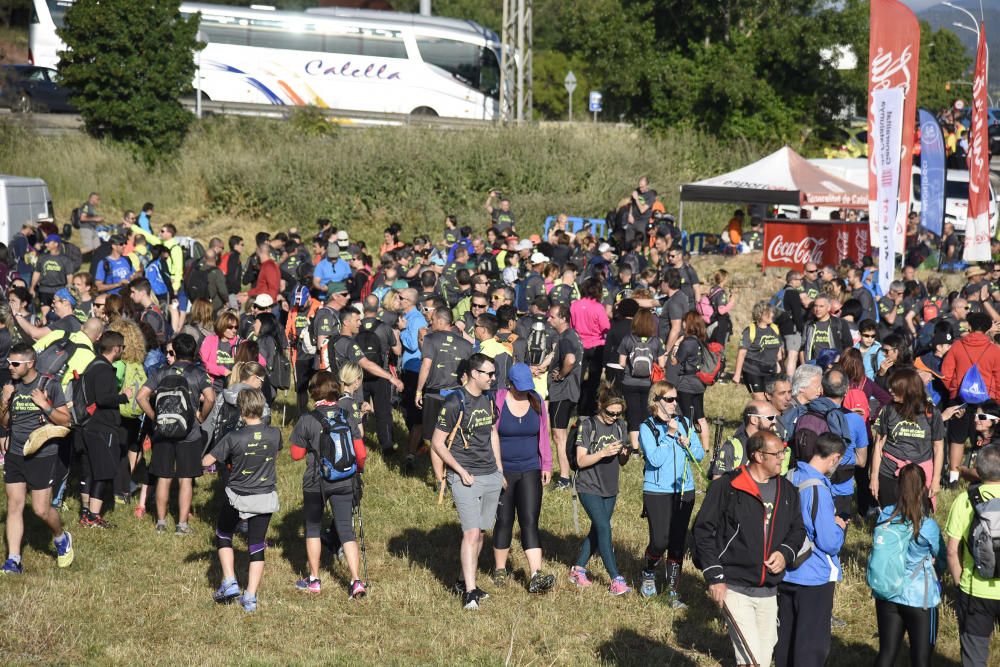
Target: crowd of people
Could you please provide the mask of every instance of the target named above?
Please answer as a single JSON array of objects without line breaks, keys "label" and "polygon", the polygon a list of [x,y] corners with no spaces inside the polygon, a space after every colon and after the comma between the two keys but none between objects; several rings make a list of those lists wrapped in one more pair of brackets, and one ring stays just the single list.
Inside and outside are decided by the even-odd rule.
[{"label": "crowd of people", "polygon": [[[879,635],[878,665],[893,665],[907,634],[912,665],[932,664],[944,572],[951,574],[964,665],[987,665],[990,638],[1000,607],[1000,263],[968,267],[964,288],[947,294],[939,276],[920,281],[912,265],[881,294],[871,263],[791,269],[777,294],[751,296],[750,321],[736,330],[728,272],[720,269],[703,281],[645,177],[621,206],[607,238],[571,229],[564,214],[543,235],[520,230],[508,197],[491,190],[485,205],[488,228],[480,235],[448,215],[434,241],[390,225],[376,249],[323,219],[315,229],[193,241],[157,219],[152,203],[111,225],[94,193],[80,211],[83,247],[78,249],[49,221],[25,226],[10,246],[0,248],[0,420],[7,508],[5,574],[21,574],[25,503],[51,531],[59,567],[72,565],[75,544],[60,511],[72,494],[80,497],[79,527],[109,530],[105,507],[132,503],[136,519],[151,514],[152,531],[188,535],[195,479],[216,474],[221,504],[215,535],[223,577],[214,600],[256,610],[271,516],[279,510],[276,460],[286,443],[292,460],[304,462],[301,490],[308,570],[295,586],[318,594],[323,546],[346,562],[350,599],[367,595],[361,484],[369,447],[399,459],[402,474],[421,475],[428,456],[440,499],[447,491],[459,517],[457,593],[464,609],[478,609],[489,596],[479,585],[478,565],[486,534],[492,532],[494,592],[511,584],[509,557],[516,520],[531,594],[551,591],[559,579],[543,559],[542,515],[544,491],[572,494],[591,522],[575,561],[561,579],[583,589],[602,579],[611,595],[664,596],[672,609],[684,609],[679,580],[688,554],[727,622],[737,664],[818,665],[829,657],[835,597],[847,527],[855,521],[874,531],[867,567]],[[642,499],[649,537],[639,573],[622,572],[615,557],[612,517],[629,461],[642,469]],[[734,433],[706,412],[705,394],[724,381],[745,386],[747,397]],[[233,553],[234,535],[244,534],[250,563],[241,588]],[[958,490],[942,530],[935,518],[943,488]],[[278,427],[276,414],[288,407],[296,417],[289,436]],[[280,391],[295,393],[285,408],[275,404]],[[176,479],[178,514],[167,512]],[[605,573],[589,569],[598,554]]]}]

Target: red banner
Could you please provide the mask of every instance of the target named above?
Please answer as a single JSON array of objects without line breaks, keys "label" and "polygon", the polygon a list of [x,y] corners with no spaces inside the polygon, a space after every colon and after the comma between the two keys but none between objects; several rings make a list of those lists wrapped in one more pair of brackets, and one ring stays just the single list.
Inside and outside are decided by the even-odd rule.
[{"label": "red banner", "polygon": [[[901,87],[904,91],[904,100],[898,207],[896,230],[898,242],[897,252],[903,251],[905,232],[905,221],[908,213],[911,184],[912,158],[915,130],[918,68],[920,45],[920,30],[918,21],[911,10],[896,0],[870,0],[870,29],[868,119],[869,201],[874,204],[878,201],[874,162],[873,135],[872,125],[874,114],[872,91],[881,88]],[[876,212],[870,209],[871,220],[876,223]]]},{"label": "red banner", "polygon": [[823,222],[812,220],[793,221],[785,220],[766,220],[764,228],[764,253],[761,268],[778,267],[802,270],[806,263],[814,262],[818,265],[839,265],[842,260],[848,259],[856,263],[871,252],[868,223],[839,221]]},{"label": "red banner", "polygon": [[988,261],[991,257],[989,230],[989,170],[987,110],[988,106],[985,26],[980,24],[977,55],[974,74],[970,137],[969,142],[968,167],[970,180],[964,258],[968,261]]}]

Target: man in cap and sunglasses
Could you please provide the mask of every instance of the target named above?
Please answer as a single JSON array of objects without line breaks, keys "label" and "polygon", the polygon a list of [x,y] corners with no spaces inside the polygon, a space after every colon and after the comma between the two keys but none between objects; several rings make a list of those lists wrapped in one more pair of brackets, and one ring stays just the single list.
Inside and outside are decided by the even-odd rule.
[{"label": "man in cap and sunglasses", "polygon": [[753,400],[747,404],[742,413],[742,422],[732,436],[721,444],[719,451],[714,457],[709,472],[710,479],[714,480],[741,467],[748,461],[747,454],[747,446],[750,438],[762,431],[771,432],[775,431],[779,414],[770,402]]}]

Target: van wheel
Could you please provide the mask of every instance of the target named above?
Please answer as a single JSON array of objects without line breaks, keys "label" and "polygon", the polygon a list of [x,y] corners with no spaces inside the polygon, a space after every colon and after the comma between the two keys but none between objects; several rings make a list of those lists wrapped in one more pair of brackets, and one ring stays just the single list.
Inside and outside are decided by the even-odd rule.
[{"label": "van wheel", "polygon": [[31,98],[27,93],[22,92],[16,98],[11,107],[12,112],[17,113],[29,113],[33,110],[33,106]]},{"label": "van wheel", "polygon": [[415,109],[410,112],[411,116],[438,117],[439,115],[434,109],[427,107],[423,106]]}]

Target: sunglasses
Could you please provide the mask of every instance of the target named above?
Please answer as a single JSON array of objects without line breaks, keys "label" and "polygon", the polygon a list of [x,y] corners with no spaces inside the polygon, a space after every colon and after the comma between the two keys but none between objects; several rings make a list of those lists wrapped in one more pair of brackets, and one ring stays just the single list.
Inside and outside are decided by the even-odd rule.
[{"label": "sunglasses", "polygon": [[105,302],[96,302],[92,305],[97,308],[101,308],[105,307]]},{"label": "sunglasses", "polygon": [[472,308],[477,308],[481,309],[483,308],[487,308],[487,304],[473,303],[469,305]]},{"label": "sunglasses", "polygon": [[984,413],[977,413],[975,416],[976,419],[980,421],[1000,421],[1000,417]]},{"label": "sunglasses", "polygon": [[864,333],[860,334],[861,338],[874,338],[877,336],[873,333]]},{"label": "sunglasses", "polygon": [[166,350],[165,354],[167,355],[165,356],[171,357],[175,356],[175,352],[172,350]]},{"label": "sunglasses", "polygon": [[766,420],[772,423],[776,420],[778,416],[776,415],[756,415],[758,418]]},{"label": "sunglasses", "polygon": [[623,413],[623,410],[619,410],[615,411],[605,410],[605,414],[610,417],[615,418],[621,417]]},{"label": "sunglasses", "polygon": [[9,365],[13,367],[19,367],[23,365],[27,365],[31,363],[31,361],[25,360],[22,361],[18,360],[9,360]]},{"label": "sunglasses", "polygon": [[491,301],[500,301],[504,300],[504,297],[498,295],[495,295],[491,296]]},{"label": "sunglasses", "polygon": [[496,371],[491,371],[487,372],[487,371],[478,370],[475,372],[478,372],[487,376],[491,378],[491,379],[495,377],[496,375]]},{"label": "sunglasses", "polygon": [[656,399],[669,404],[674,404],[677,400],[677,396],[661,396]]}]

